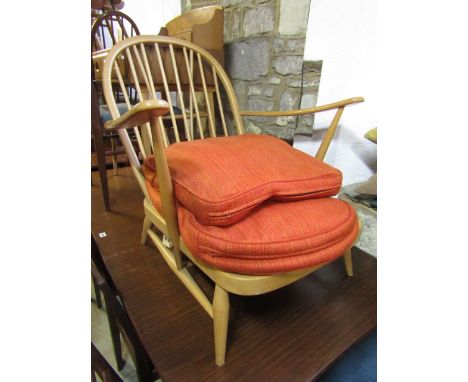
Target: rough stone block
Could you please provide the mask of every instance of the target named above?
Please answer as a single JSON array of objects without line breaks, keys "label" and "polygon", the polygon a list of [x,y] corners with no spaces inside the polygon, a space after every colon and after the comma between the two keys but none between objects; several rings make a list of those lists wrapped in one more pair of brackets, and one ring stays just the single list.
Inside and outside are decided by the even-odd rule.
[{"label": "rough stone block", "polygon": [[224,7],[230,7],[241,3],[246,0],[220,0],[220,5]]},{"label": "rough stone block", "polygon": [[233,135],[237,133],[237,131],[235,123],[233,118],[232,113],[228,112],[225,115],[225,119],[229,135]]},{"label": "rough stone block", "polygon": [[309,88],[316,87],[318,88],[319,84],[319,77],[316,81],[296,79],[290,80],[288,82],[288,87],[297,88],[301,88],[301,87],[305,88]]},{"label": "rough stone block", "polygon": [[306,135],[310,136],[311,135],[313,131],[313,127],[312,125],[308,126],[308,125],[299,124],[295,132],[296,135]]},{"label": "rough stone block", "polygon": [[248,91],[248,96],[257,96],[262,94],[262,89],[260,85],[251,85],[253,86],[249,86]]},{"label": "rough stone block", "polygon": [[257,34],[269,32],[273,30],[274,26],[274,4],[266,4],[264,5],[259,5],[246,11],[244,17],[243,27],[245,37]]},{"label": "rough stone block", "polygon": [[299,95],[294,92],[287,90],[281,95],[280,104],[280,110],[290,110],[294,109],[298,107],[298,103]]},{"label": "rough stone block", "polygon": [[269,65],[271,58],[271,47],[267,38],[256,38],[245,41],[228,44],[226,51],[226,68],[232,79],[249,80],[255,80],[268,73]]},{"label": "rough stone block", "polygon": [[274,105],[273,101],[256,98],[250,98],[248,101],[249,110],[264,111],[270,111],[272,110]]},{"label": "rough stone block", "polygon": [[262,133],[262,129],[251,121],[247,121],[249,122],[246,125],[246,131],[249,133],[257,134],[261,134]]},{"label": "rough stone block", "polygon": [[317,101],[317,94],[311,93],[305,93],[307,94],[303,94],[301,100],[301,109],[310,108],[315,106]]},{"label": "rough stone block", "polygon": [[187,6],[189,6],[191,10],[207,6],[218,5],[218,0],[192,0],[190,1],[191,2],[187,1]]},{"label": "rough stone block", "polygon": [[279,33],[283,35],[305,35],[307,29],[308,13],[309,5],[311,0],[299,0],[291,1],[281,0],[280,8],[279,29]]},{"label": "rough stone block", "polygon": [[263,86],[262,89],[262,95],[266,96],[267,97],[272,97],[274,95],[275,91],[275,87],[271,86]]},{"label": "rough stone block", "polygon": [[245,109],[247,106],[247,104],[246,83],[243,81],[232,81],[233,88],[237,98],[239,106],[241,109]]},{"label": "rough stone block", "polygon": [[277,125],[271,125],[269,126],[265,126],[263,130],[264,134],[270,134],[275,136],[281,139],[283,139],[287,141],[292,141],[294,135],[294,131],[291,129],[275,126]]},{"label": "rough stone block", "polygon": [[304,128],[310,127],[313,125],[314,117],[312,114],[308,114],[308,115],[299,116],[298,123],[299,126],[306,127]]},{"label": "rough stone block", "polygon": [[279,56],[281,57],[276,57],[273,63],[273,68],[279,73],[283,75],[292,74],[300,74],[302,69],[302,60],[303,62],[302,56]]},{"label": "rough stone block", "polygon": [[307,60],[305,61],[304,62],[304,71],[307,72],[316,72],[320,73],[322,68],[323,61],[321,60]]},{"label": "rough stone block", "polygon": [[305,39],[289,39],[286,45],[286,49],[289,51],[298,51],[303,52],[304,50],[305,43]]},{"label": "rough stone block", "polygon": [[277,77],[267,77],[269,78],[265,81],[269,84],[274,84],[276,85],[280,83],[281,81],[281,79]]},{"label": "rough stone block", "polygon": [[278,117],[276,120],[276,125],[281,126],[286,126],[288,125],[288,121],[286,116],[281,116],[283,117]]},{"label": "rough stone block", "polygon": [[225,26],[228,32],[225,35],[225,42],[229,42],[237,39],[241,37],[242,30],[241,25],[241,11],[237,10],[231,10],[227,16],[225,10]]},{"label": "rough stone block", "polygon": [[224,38],[224,42],[230,41],[230,33],[229,29],[230,26],[231,12],[227,10],[225,10],[224,13],[224,23],[223,28]]},{"label": "rough stone block", "polygon": [[275,38],[274,41],[274,50],[276,53],[281,52],[284,50],[285,46],[285,40],[281,38]]}]

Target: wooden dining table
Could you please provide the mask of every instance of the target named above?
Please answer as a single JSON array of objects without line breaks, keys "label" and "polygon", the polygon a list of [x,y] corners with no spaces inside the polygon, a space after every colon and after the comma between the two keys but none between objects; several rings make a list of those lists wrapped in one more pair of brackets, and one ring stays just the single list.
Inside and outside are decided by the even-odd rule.
[{"label": "wooden dining table", "polygon": [[[346,350],[376,328],[377,321],[376,286],[376,259],[357,249],[353,248],[354,277],[346,278],[341,258],[293,284],[265,295],[246,297],[231,295],[231,318],[225,366],[219,367],[214,364],[212,323],[202,308],[167,266],[153,245],[140,245],[140,237],[143,218],[143,197],[130,168],[123,168],[118,175],[109,178],[113,207],[111,212],[106,212],[97,181],[92,188],[92,232],[107,268],[147,352],[164,382],[187,381],[313,381],[332,365]],[[210,299],[213,295],[213,283],[194,267],[188,269]]]}]

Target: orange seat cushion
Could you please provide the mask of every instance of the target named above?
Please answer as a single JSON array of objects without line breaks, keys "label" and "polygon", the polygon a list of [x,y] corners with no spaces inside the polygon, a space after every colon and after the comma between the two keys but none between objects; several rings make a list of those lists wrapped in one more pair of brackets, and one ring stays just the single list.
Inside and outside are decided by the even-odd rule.
[{"label": "orange seat cushion", "polygon": [[[285,201],[309,199],[335,195],[341,187],[342,175],[340,171],[290,146],[276,137],[265,135],[246,134],[238,136],[211,138],[173,144],[166,151],[168,161],[177,201],[194,214],[200,223],[206,225],[227,226],[239,221],[254,208],[269,198]],[[150,157],[145,161],[144,167],[151,172],[152,185],[157,187],[154,158]]]},{"label": "orange seat cushion", "polygon": [[[178,219],[182,238],[193,255],[208,264],[218,269],[241,274],[264,275],[290,271],[328,262],[344,254],[344,251],[352,245],[358,234],[358,223],[354,208],[339,199],[327,198],[288,202],[267,201],[253,210],[242,220],[232,225],[224,227],[214,226],[207,226],[200,224],[192,213],[183,207],[178,206]],[[162,212],[159,191],[147,182],[149,195],[155,208]]]}]

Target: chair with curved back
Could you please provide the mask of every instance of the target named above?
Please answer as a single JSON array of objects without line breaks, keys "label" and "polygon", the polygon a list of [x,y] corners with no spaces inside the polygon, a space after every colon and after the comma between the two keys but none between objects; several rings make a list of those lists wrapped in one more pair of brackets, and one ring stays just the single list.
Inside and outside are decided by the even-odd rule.
[{"label": "chair with curved back", "polygon": [[[92,131],[97,163],[101,184],[104,202],[106,210],[110,210],[110,203],[109,192],[106,168],[106,157],[111,155],[114,174],[116,173],[118,166],[118,155],[126,154],[123,147],[118,145],[118,134],[106,133],[103,130],[102,124],[110,119],[110,114],[103,101],[101,81],[102,68],[98,65],[103,63],[92,61],[92,95],[91,99],[92,121]],[[103,55],[116,43],[121,40],[132,36],[139,35],[139,30],[135,22],[127,15],[122,12],[115,10],[109,10],[99,15],[93,22],[91,32],[91,51],[92,55]],[[106,148],[105,140],[109,142],[110,147]]]},{"label": "chair with curved back", "polygon": [[[277,112],[283,115],[298,113],[304,114],[338,109],[315,159],[296,150],[274,137],[245,134],[241,116],[250,113],[240,111],[230,80],[218,61],[206,51],[189,42],[170,37],[141,35],[122,41],[115,45],[106,58],[103,73],[103,91],[113,119],[104,125],[108,131],[117,131],[126,150],[135,176],[144,196],[143,244],[149,236],[168,265],[214,321],[215,363],[220,366],[225,363],[226,344],[229,314],[229,293],[247,296],[267,293],[295,282],[339,257],[343,257],[347,275],[352,276],[351,247],[359,235],[360,225],[353,209],[341,200],[325,197],[314,199],[308,198],[331,195],[326,193],[306,194],[299,191],[290,199],[262,200],[261,204],[247,206],[239,216],[236,209],[226,215],[227,221],[216,223],[222,211],[212,212],[222,205],[217,202],[205,208],[208,196],[195,197],[196,187],[184,188],[180,180],[209,178],[209,192],[222,194],[243,170],[255,174],[256,163],[245,162],[239,154],[245,148],[256,154],[258,148],[263,153],[268,145],[326,171],[337,171],[322,162],[344,109],[347,105],[363,101],[363,98],[354,98],[323,106],[297,111]],[[215,283],[214,297],[211,303],[186,269],[187,261],[193,263]],[[127,66],[138,94],[139,104],[130,105],[120,72],[123,63]],[[112,80],[116,76],[130,110],[121,116],[112,89]],[[156,98],[157,91],[165,93],[176,90],[183,114],[176,116],[172,111],[172,102],[169,96],[165,102]],[[205,101],[206,110],[200,110],[194,93],[199,92],[207,99],[207,85],[215,88],[215,107]],[[175,128],[171,140],[163,126],[172,120],[174,127],[176,118],[183,120],[185,143]],[[142,166],[129,138],[128,130],[134,130],[145,160]],[[227,163],[232,167],[223,179],[210,178],[210,171],[220,174],[225,170],[220,166]],[[202,116],[208,119],[208,132],[204,134],[201,121]],[[188,207],[194,200],[202,204],[197,212]],[[198,171],[194,163],[208,166],[209,172]],[[184,92],[188,93],[189,105],[184,104]],[[206,212],[209,221],[203,221]]]},{"label": "chair with curved back", "polygon": [[118,42],[124,39],[140,34],[139,30],[135,22],[126,14],[120,11],[114,10],[110,10],[100,15],[95,21],[92,26],[91,35],[91,42],[92,52],[109,49]]}]

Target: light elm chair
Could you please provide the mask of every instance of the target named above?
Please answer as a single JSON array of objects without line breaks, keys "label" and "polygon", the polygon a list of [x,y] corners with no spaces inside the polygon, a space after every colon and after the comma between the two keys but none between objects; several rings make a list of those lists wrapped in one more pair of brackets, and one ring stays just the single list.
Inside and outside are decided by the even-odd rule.
[{"label": "light elm chair", "polygon": [[[347,275],[352,277],[351,247],[359,235],[360,225],[353,210],[343,202],[330,198],[283,203],[266,202],[235,224],[225,227],[201,225],[176,197],[177,185],[172,177],[176,175],[171,167],[170,156],[172,148],[185,149],[198,142],[229,142],[227,136],[246,137],[246,141],[264,138],[244,134],[242,115],[282,116],[315,113],[333,109],[337,111],[313,162],[322,163],[344,109],[348,105],[364,101],[359,97],[309,109],[274,112],[241,112],[228,76],[217,60],[206,51],[187,41],[169,37],[142,35],[118,42],[107,55],[102,75],[104,95],[113,119],[104,126],[109,131],[117,131],[129,157],[133,172],[144,196],[144,218],[141,243],[150,238],[167,264],[214,321],[215,363],[220,366],[225,363],[226,345],[229,314],[229,293],[247,296],[267,293],[297,281],[339,257],[343,258]],[[335,248],[327,252],[329,257],[318,255],[320,249],[311,249],[309,254],[302,246],[306,239],[291,238],[290,242],[301,247],[302,255],[296,258],[290,257],[291,264],[286,260],[265,256],[245,258],[225,257],[220,253],[210,256],[193,246],[193,238],[198,235],[228,235],[242,224],[250,224],[252,219],[260,219],[260,214],[265,213],[268,219],[255,223],[259,237],[268,237],[269,211],[290,207],[303,213],[320,205],[334,206],[340,211],[346,210],[353,224],[344,238],[334,239],[341,245],[325,242],[320,245],[325,248]],[[215,283],[213,302],[209,300],[186,269],[187,260],[194,264]],[[306,236],[310,230],[318,230],[334,217],[325,214],[322,221],[306,221],[302,226],[297,217],[288,218],[285,230],[303,231]],[[139,103],[131,106],[120,71],[123,65],[129,71],[138,94]],[[130,111],[120,114],[113,90],[113,78],[117,78]],[[129,138],[128,131],[134,132],[145,161],[143,166]],[[171,91],[176,91],[182,113],[176,116],[172,110]],[[176,127],[175,119],[182,119],[186,143],[179,143],[182,139]],[[170,120],[174,129],[173,136],[176,144],[172,145],[164,127]],[[208,85],[215,88],[214,103],[208,102]],[[205,96],[204,110],[194,95],[198,92]],[[236,241],[229,243],[229,247],[243,246],[247,248],[247,243]],[[156,98],[157,91],[165,93],[167,102]],[[260,253],[272,243],[258,243]],[[205,134],[202,121],[205,117],[209,123]],[[152,165],[155,171],[152,175],[147,172]],[[153,183],[157,173],[157,188]],[[194,225],[188,229],[188,220]],[[191,164],[188,156],[186,164]],[[220,191],[224,184],[219,184]]]}]

